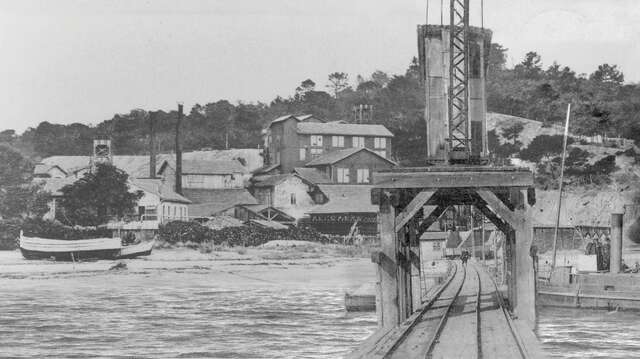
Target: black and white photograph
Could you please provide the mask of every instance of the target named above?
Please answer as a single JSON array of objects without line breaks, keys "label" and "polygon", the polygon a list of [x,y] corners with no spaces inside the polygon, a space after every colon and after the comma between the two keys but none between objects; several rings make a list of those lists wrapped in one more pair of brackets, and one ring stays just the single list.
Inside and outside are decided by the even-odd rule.
[{"label": "black and white photograph", "polygon": [[0,261],[0,359],[40,358],[439,359],[637,358],[640,354],[640,141],[640,0],[0,0]]}]

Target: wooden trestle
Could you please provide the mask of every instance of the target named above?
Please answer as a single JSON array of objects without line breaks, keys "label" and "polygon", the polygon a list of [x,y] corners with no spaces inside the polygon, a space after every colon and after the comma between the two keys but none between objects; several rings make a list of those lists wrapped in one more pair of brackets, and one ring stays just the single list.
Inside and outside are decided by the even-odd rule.
[{"label": "wooden trestle", "polygon": [[528,323],[532,329],[535,324],[535,281],[530,249],[533,234],[531,216],[531,209],[535,202],[532,173],[527,169],[512,167],[465,166],[442,166],[419,168],[403,168],[374,173],[374,187],[371,194],[372,203],[379,206],[379,229],[381,240],[381,250],[372,255],[372,260],[378,264],[378,280],[376,305],[379,325],[384,329],[396,327],[422,306],[419,277],[419,238],[440,216],[450,205],[473,205],[485,215],[506,236],[505,253],[508,303],[514,315]]}]

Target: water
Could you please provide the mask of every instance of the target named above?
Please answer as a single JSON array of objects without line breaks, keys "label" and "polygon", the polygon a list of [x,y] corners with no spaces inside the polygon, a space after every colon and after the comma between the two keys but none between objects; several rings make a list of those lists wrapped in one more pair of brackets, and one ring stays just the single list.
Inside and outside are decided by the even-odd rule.
[{"label": "water", "polygon": [[[376,329],[375,313],[345,313],[344,308],[344,290],[374,278],[366,265],[355,263],[343,265],[324,265],[309,269],[303,266],[261,267],[251,270],[215,270],[190,265],[184,268],[154,269],[116,273],[58,273],[20,278],[0,275],[0,358],[94,358],[339,358],[356,346]],[[546,351],[554,358],[635,358],[640,352],[640,312],[609,312],[561,308],[540,308],[538,334]]]},{"label": "water", "polygon": [[244,276],[236,276],[236,281],[212,284],[210,273],[178,271],[112,275],[56,276],[40,279],[0,280],[0,358],[62,357],[67,358],[87,358],[98,357],[123,358],[336,358],[349,351],[376,328],[375,313],[346,313],[344,309],[344,281],[340,278],[319,281],[318,286],[312,283],[288,285],[266,281],[252,281]]},{"label": "water", "polygon": [[591,310],[582,310],[567,308],[542,308],[539,312],[538,336],[542,342],[545,350],[551,357],[558,358],[638,358],[640,351],[640,312],[611,312]]}]

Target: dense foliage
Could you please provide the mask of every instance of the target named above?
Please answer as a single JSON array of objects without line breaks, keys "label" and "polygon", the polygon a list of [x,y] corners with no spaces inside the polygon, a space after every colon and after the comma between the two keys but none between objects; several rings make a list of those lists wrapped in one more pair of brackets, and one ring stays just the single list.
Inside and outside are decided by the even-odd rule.
[{"label": "dense foliage", "polygon": [[0,144],[0,218],[8,219],[15,218],[21,218],[31,216],[36,217],[40,217],[48,211],[48,194],[41,190],[40,186],[31,182],[33,167],[32,162],[18,150],[12,146],[7,144]]},{"label": "dense foliage", "polygon": [[27,219],[22,222],[21,227],[25,236],[32,237],[36,237],[66,240],[75,240],[111,237],[111,230],[100,227],[81,227],[77,226],[73,227],[64,225],[58,222],[38,219]]},{"label": "dense foliage", "polygon": [[206,242],[218,245],[241,246],[258,246],[273,240],[295,240],[325,243],[331,242],[329,238],[309,227],[294,227],[287,229],[279,230],[250,226],[232,227],[228,227],[217,230],[212,229],[196,222],[191,222],[173,221],[161,226],[159,234],[160,239],[169,243],[186,242],[201,243]]},{"label": "dense foliage", "polygon": [[142,191],[131,192],[127,183],[128,175],[124,172],[109,164],[98,164],[95,171],[88,172],[81,178],[72,184],[66,186],[61,189],[63,195],[59,202],[59,208],[56,212],[57,219],[63,223],[71,225],[93,226],[106,223],[113,218],[120,218],[134,210],[138,200],[144,195]]}]

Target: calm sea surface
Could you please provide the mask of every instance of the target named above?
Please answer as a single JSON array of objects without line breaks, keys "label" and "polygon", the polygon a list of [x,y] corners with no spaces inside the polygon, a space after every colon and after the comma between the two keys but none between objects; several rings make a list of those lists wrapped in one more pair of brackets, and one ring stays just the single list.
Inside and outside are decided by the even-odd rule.
[{"label": "calm sea surface", "polygon": [[542,308],[539,313],[539,320],[538,337],[542,340],[546,353],[555,358],[640,358],[640,313],[634,312],[612,312],[589,310],[581,310],[566,308]]},{"label": "calm sea surface", "polygon": [[[344,308],[344,289],[354,286],[343,276],[327,276],[321,280],[304,281],[299,271],[293,284],[281,285],[281,281],[252,280],[250,276],[231,275],[226,278],[212,280],[212,274],[205,272],[159,272],[104,275],[53,276],[37,279],[14,279],[0,278],[0,358],[7,358],[246,358],[339,358],[368,336],[376,328],[375,313],[345,313]],[[567,309],[543,308],[540,312],[539,335],[547,352],[558,358],[636,358],[640,356],[640,313],[626,312],[613,313]]]},{"label": "calm sea surface", "polygon": [[[344,288],[339,277],[333,285],[324,281],[316,287],[311,283],[298,286],[259,285],[252,289],[252,282],[238,277],[240,284],[231,282],[233,289],[226,290],[210,283],[206,274],[176,273],[166,274],[145,274],[38,279],[0,280],[0,358],[43,358],[47,357],[82,358],[104,357],[115,358],[336,358],[347,352],[370,334],[375,328],[375,313],[347,314],[344,309]],[[7,290],[12,283],[16,290]]]}]

